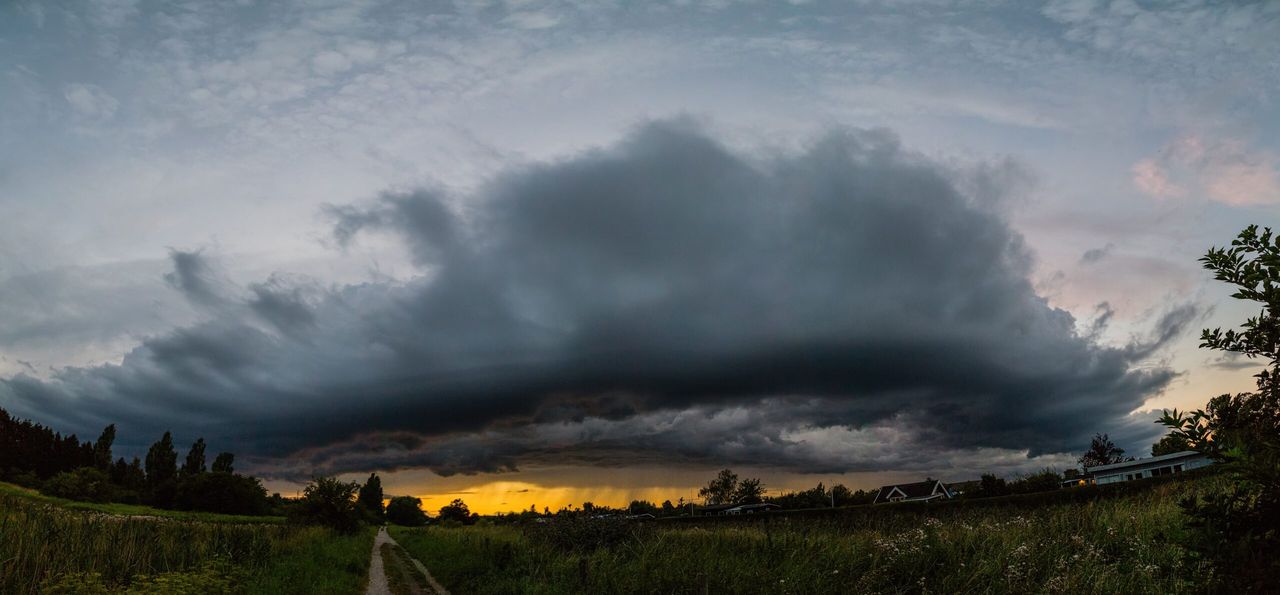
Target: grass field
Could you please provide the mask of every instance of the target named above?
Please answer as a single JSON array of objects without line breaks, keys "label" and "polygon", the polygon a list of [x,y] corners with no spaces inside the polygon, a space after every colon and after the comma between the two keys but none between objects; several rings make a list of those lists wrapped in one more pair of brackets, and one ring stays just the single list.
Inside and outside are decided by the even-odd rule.
[{"label": "grass field", "polygon": [[145,507],[72,503],[46,498],[7,484],[0,484],[0,593],[217,593],[359,593],[364,587],[374,532],[371,528],[353,536],[343,536],[322,528],[293,526],[251,517],[254,522],[244,522],[244,517],[162,511]]},{"label": "grass field", "polygon": [[869,513],[697,523],[650,522],[618,529],[597,521],[521,526],[434,527],[392,530],[394,536],[408,552],[424,562],[441,583],[455,593],[926,593],[1178,593],[1202,591],[1205,578],[1201,568],[1174,543],[1183,523],[1177,500],[1189,492],[1210,488],[1217,478],[1169,482],[1121,497],[1035,506],[943,506],[932,509],[882,507]]},{"label": "grass field", "polygon": [[27,500],[32,503],[53,505],[64,509],[111,515],[197,521],[247,524],[260,523],[282,523],[285,518],[278,516],[229,515],[192,511],[182,511],[161,509],[148,506],[117,503],[97,503],[68,500],[45,495],[35,490],[0,481],[0,497],[9,496]]}]

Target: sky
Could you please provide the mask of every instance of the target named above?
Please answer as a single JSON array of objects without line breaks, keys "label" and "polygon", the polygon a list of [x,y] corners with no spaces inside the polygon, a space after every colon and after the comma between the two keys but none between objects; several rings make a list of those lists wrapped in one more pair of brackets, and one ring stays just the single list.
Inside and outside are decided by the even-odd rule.
[{"label": "sky", "polygon": [[1151,421],[1161,407],[1197,407],[1216,394],[1250,389],[1255,364],[1197,349],[1200,328],[1234,326],[1253,312],[1201,269],[1196,259],[1249,224],[1274,222],[1280,203],[1280,5],[1274,2],[996,1],[395,1],[172,2],[88,0],[0,3],[0,408],[87,438],[115,422],[118,452],[139,454],[166,429],[182,444],[201,436],[286,495],[315,474],[383,475],[387,493],[420,495],[429,509],[461,496],[480,512],[695,497],[697,487],[726,465],[778,492],[838,481],[859,489],[927,475],[953,481],[1071,466],[1094,433],[1105,431],[1132,454],[1145,454],[1161,430]]}]

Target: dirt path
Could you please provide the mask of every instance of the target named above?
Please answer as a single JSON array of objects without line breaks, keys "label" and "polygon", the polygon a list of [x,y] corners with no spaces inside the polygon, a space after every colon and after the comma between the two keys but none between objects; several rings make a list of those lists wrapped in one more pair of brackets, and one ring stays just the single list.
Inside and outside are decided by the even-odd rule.
[{"label": "dirt path", "polygon": [[366,595],[450,595],[447,591],[433,578],[421,562],[413,558],[391,538],[385,527],[380,529],[375,539],[372,554]]}]

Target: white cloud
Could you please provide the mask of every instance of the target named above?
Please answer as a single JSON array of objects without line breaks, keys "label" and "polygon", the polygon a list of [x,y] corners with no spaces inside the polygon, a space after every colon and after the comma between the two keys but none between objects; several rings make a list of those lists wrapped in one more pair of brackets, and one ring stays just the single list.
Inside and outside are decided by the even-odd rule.
[{"label": "white cloud", "polygon": [[560,21],[559,17],[545,12],[539,12],[522,11],[512,13],[505,19],[507,23],[522,29],[544,29],[556,26]]},{"label": "white cloud", "polygon": [[107,119],[113,117],[120,103],[111,95],[96,85],[76,83],[67,85],[64,89],[64,98],[77,113],[88,118],[100,118]]}]

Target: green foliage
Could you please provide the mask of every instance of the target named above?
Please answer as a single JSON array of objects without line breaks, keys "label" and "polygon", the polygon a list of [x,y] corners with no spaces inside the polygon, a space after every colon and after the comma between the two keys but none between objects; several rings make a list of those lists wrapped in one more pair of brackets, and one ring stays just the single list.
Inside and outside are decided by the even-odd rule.
[{"label": "green foliage", "polygon": [[153,444],[146,455],[145,470],[148,484],[154,488],[175,478],[177,474],[176,460],[177,454],[173,446],[173,440],[170,432],[165,432],[161,440]]},{"label": "green foliage", "polygon": [[319,477],[312,480],[304,489],[303,495],[290,512],[290,520],[299,523],[325,526],[348,534],[356,532],[360,527],[362,515],[356,504],[356,493],[359,488],[358,484],[351,482],[343,482],[334,477]]},{"label": "green foliage", "polygon": [[42,492],[53,497],[90,502],[106,502],[111,500],[116,490],[105,473],[96,468],[90,467],[83,467],[75,470],[60,473],[43,483]]},{"label": "green foliage", "polygon": [[586,516],[574,516],[556,519],[551,523],[525,525],[524,534],[532,541],[543,544],[562,552],[588,552],[598,548],[618,545],[630,539],[635,535],[637,524],[616,518],[602,518]]},{"label": "green foliage", "polygon": [[364,585],[373,535],[370,529],[347,537],[326,528],[242,522],[261,519],[164,511],[124,506],[124,514],[114,514],[113,505],[90,505],[58,501],[0,484],[0,593],[20,595],[31,593],[134,593],[138,594],[205,593],[339,594],[360,592]]},{"label": "green foliage", "polygon": [[390,500],[386,508],[386,518],[388,522],[398,525],[412,527],[425,525],[428,517],[421,507],[421,499],[410,496],[397,496]]},{"label": "green foliage", "polygon": [[1234,298],[1260,303],[1262,313],[1245,321],[1240,330],[1204,329],[1200,347],[1236,353],[1268,362],[1265,370],[1257,374],[1257,392],[1214,397],[1205,409],[1190,412],[1166,411],[1159,421],[1171,429],[1171,434],[1224,463],[1235,481],[1219,491],[1183,501],[1192,531],[1185,541],[1194,554],[1212,565],[1217,582],[1212,588],[1235,592],[1267,592],[1280,583],[1280,238],[1274,238],[1269,227],[1259,232],[1257,226],[1249,226],[1226,248],[1211,248],[1201,261],[1220,280],[1235,286]]},{"label": "green foliage", "polygon": [[1165,435],[1157,442],[1152,445],[1151,450],[1152,457],[1159,456],[1192,450],[1191,445],[1186,439],[1179,435],[1172,433]]},{"label": "green foliage", "polygon": [[110,424],[105,428],[93,447],[93,458],[94,466],[106,472],[112,463],[112,447],[116,433],[116,429],[114,424]]}]

